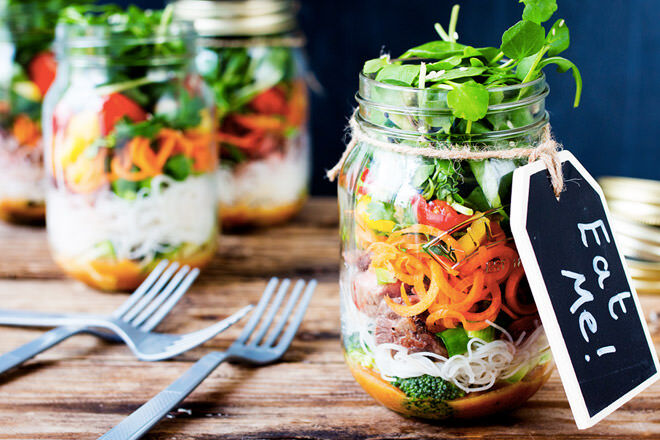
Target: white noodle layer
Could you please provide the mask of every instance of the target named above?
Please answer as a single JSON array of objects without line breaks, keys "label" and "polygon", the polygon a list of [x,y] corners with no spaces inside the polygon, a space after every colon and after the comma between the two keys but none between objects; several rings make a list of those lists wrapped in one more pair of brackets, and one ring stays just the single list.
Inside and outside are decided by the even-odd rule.
[{"label": "white noodle layer", "polygon": [[512,376],[522,368],[539,362],[549,351],[549,345],[543,329],[540,325],[523,341],[513,341],[508,333],[503,336],[507,338],[489,342],[476,338],[469,339],[468,352],[463,355],[456,355],[449,358],[430,352],[409,353],[407,348],[394,344],[377,344],[374,335],[375,324],[374,319],[360,312],[351,299],[350,291],[344,289],[350,285],[342,279],[341,285],[342,295],[343,331],[347,334],[358,332],[363,349],[374,356],[374,364],[385,380],[392,381],[394,377],[407,378],[429,375],[450,381],[465,392],[472,392],[488,390],[499,380],[503,380]]},{"label": "white noodle layer", "polygon": [[287,141],[283,154],[272,154],[264,159],[245,162],[233,168],[221,166],[218,172],[218,194],[222,205],[229,206],[247,206],[263,208],[275,207],[296,203],[305,192],[308,184],[309,168],[309,159],[308,136],[305,132]]},{"label": "white noodle layer", "polygon": [[43,202],[45,197],[45,177],[41,157],[41,145],[30,149],[24,148],[20,149],[16,140],[11,135],[0,135],[0,199],[28,200],[35,202]]},{"label": "white noodle layer", "polygon": [[98,244],[108,241],[112,243],[117,259],[150,260],[156,252],[165,252],[185,243],[202,246],[211,239],[216,229],[217,219],[217,201],[214,175],[191,176],[181,183],[161,174],[152,179],[151,190],[145,188],[139,192],[136,200],[126,200],[109,191],[102,191],[91,196],[71,193],[62,189],[49,189],[47,201],[47,222],[49,241],[54,252],[60,257],[93,259],[99,257],[103,249],[98,249]]}]

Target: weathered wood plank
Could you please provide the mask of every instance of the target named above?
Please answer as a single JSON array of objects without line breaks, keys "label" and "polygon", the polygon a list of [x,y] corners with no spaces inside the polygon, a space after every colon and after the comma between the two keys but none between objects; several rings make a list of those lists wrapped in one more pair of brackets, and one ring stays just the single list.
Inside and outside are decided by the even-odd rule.
[{"label": "weathered wood plank", "polygon": [[[377,405],[355,382],[343,362],[339,342],[339,316],[337,274],[338,251],[336,207],[333,200],[313,200],[293,224],[250,234],[225,236],[215,261],[161,326],[161,331],[188,332],[209,325],[245,304],[257,301],[269,275],[318,277],[321,281],[300,332],[282,363],[258,369],[232,365],[223,365],[170,416],[162,422],[145,438],[157,440],[174,439],[315,438],[400,439],[429,438],[503,439],[518,438],[660,438],[660,385],[655,385],[591,430],[577,431],[557,374],[524,407],[512,413],[482,421],[433,424],[403,418]],[[240,331],[240,324],[204,345],[171,361],[156,363],[137,362],[124,346],[105,343],[91,336],[78,336],[36,358],[14,372],[0,378],[0,439],[96,439],[186,370],[193,362],[209,350],[226,348]],[[47,255],[43,230],[0,227],[0,303],[6,308],[109,313],[125,299],[125,295],[100,293],[61,276]],[[41,329],[1,328],[0,352],[5,352],[41,334]],[[649,318],[660,312],[660,297],[642,297],[642,304]],[[655,319],[650,324],[656,346],[660,349],[660,323]]]}]

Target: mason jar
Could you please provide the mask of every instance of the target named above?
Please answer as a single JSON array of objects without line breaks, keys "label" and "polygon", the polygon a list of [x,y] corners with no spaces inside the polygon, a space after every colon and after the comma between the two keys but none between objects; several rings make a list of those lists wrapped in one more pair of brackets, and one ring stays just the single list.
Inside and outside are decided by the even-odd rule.
[{"label": "mason jar", "polygon": [[308,130],[308,97],[305,79],[307,69],[303,51],[304,40],[297,29],[295,2],[288,0],[241,0],[233,1],[179,0],[174,3],[177,18],[194,22],[202,49],[197,57],[198,69],[214,93],[219,127],[216,137],[219,142],[221,159],[217,182],[220,200],[220,217],[224,227],[265,226],[286,221],[299,211],[307,197],[310,171],[310,140]]},{"label": "mason jar", "polygon": [[125,17],[113,25],[92,25],[60,24],[57,28],[56,46],[60,66],[55,83],[45,102],[44,118],[47,172],[49,180],[47,195],[47,230],[53,258],[65,272],[95,287],[106,290],[126,290],[135,288],[159,261],[165,259],[200,268],[211,259],[217,246],[217,201],[215,175],[217,168],[215,133],[215,110],[210,93],[194,67],[195,37],[191,27],[183,23],[173,23],[151,30],[142,29],[140,38],[126,31],[130,24],[122,23]]},{"label": "mason jar", "polygon": [[512,172],[527,160],[449,160],[402,153],[381,147],[385,143],[408,147],[448,148],[450,144],[476,151],[527,148],[539,145],[549,124],[544,102],[548,91],[544,76],[527,84],[489,89],[491,105],[482,124],[473,123],[471,135],[452,134],[451,115],[443,89],[415,89],[383,84],[361,74],[355,119],[358,127],[357,141],[339,173],[339,198],[342,265],[340,280],[343,347],[347,364],[359,384],[380,403],[397,412],[410,416],[434,419],[478,417],[520,406],[548,380],[553,365],[550,350],[509,227],[509,206]]},{"label": "mason jar", "polygon": [[51,49],[59,9],[40,1],[18,1],[8,0],[0,13],[0,218],[15,223],[43,223],[45,214],[45,184],[41,122],[41,108],[43,98],[55,77],[56,71],[55,57]]}]

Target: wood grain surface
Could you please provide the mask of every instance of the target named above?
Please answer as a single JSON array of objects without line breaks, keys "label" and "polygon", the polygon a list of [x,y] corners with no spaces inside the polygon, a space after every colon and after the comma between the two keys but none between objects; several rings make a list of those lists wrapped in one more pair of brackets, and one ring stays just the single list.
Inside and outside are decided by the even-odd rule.
[{"label": "wood grain surface", "polygon": [[[554,374],[549,383],[518,411],[481,421],[434,424],[403,418],[376,404],[355,382],[343,362],[339,342],[339,323],[337,209],[334,199],[313,199],[296,220],[289,225],[247,234],[222,236],[220,250],[214,261],[158,330],[169,332],[187,332],[207,326],[248,303],[257,301],[269,276],[315,278],[321,281],[299,334],[281,363],[260,369],[224,364],[145,438],[154,440],[287,438],[366,439],[463,438],[467,439],[612,438],[660,438],[660,383],[653,386],[592,429],[577,431],[558,376]],[[240,331],[240,324],[202,346],[171,361],[155,363],[138,362],[125,346],[109,344],[87,335],[75,337],[0,378],[0,439],[96,439],[185,371],[197,359],[210,350],[226,348]],[[49,257],[45,232],[41,229],[0,225],[0,296],[1,308],[109,313],[123,301],[126,295],[97,292],[63,276]],[[42,334],[40,329],[1,328],[0,352],[8,351]],[[657,346],[660,342],[660,297],[645,296],[641,299]]]}]

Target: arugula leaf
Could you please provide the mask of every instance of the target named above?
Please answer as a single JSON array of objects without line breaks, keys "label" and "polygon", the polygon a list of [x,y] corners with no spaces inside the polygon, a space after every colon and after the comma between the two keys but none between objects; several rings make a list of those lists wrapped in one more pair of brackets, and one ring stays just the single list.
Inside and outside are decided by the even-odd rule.
[{"label": "arugula leaf", "polygon": [[549,31],[546,40],[546,44],[549,45],[548,54],[550,56],[555,56],[567,49],[570,44],[570,39],[569,30],[565,23],[565,19],[558,19],[553,25]]},{"label": "arugula leaf", "polygon": [[447,93],[447,102],[453,114],[457,117],[471,121],[476,121],[484,117],[488,111],[489,97],[488,90],[481,84],[472,81],[464,83],[452,83],[453,89]]},{"label": "arugula leaf", "polygon": [[536,53],[541,50],[545,41],[545,31],[540,24],[526,20],[522,20],[511,27],[503,34],[502,39],[501,51],[508,57],[515,59],[521,59]]},{"label": "arugula leaf", "polygon": [[550,19],[558,7],[557,6],[556,0],[521,0],[518,2],[526,4],[522,16],[524,20],[528,20],[540,24]]}]

